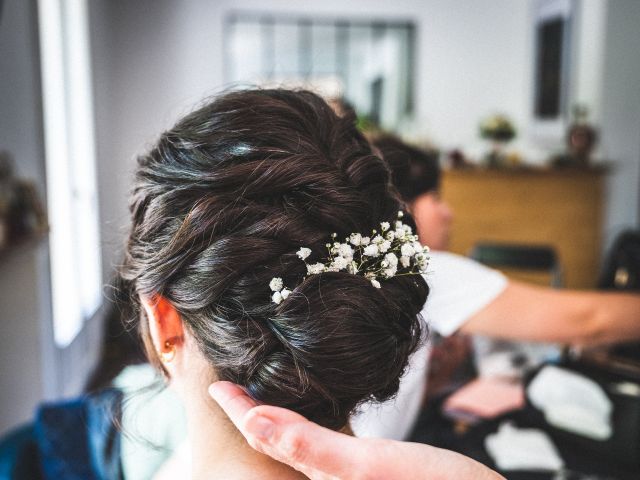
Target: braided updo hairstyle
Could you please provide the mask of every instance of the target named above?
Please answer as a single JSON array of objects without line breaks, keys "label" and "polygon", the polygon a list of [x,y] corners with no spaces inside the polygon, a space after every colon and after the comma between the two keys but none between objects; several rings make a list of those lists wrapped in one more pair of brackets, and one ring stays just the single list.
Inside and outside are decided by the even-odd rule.
[{"label": "braided updo hairstyle", "polygon": [[[343,427],[358,404],[371,399],[383,401],[395,394],[409,357],[421,341],[421,326],[418,316],[429,292],[421,275],[398,276],[382,281],[378,290],[365,277],[341,272],[306,276],[306,264],[295,255],[300,246],[312,249],[311,261],[323,261],[333,231],[342,239],[353,232],[369,233],[383,221],[394,221],[400,205],[390,185],[387,167],[356,128],[352,114],[339,119],[321,98],[310,92],[273,89],[237,91],[219,97],[189,115],[164,134],[149,153],[139,158],[130,205],[132,224],[120,281],[123,289],[140,319],[139,295],[162,295],[173,305],[219,379],[239,383],[258,401],[291,409],[320,424],[335,429]],[[272,303],[269,282],[279,276],[294,292],[280,304]],[[402,221],[415,227],[409,214]],[[144,338],[146,321],[139,321]]]}]

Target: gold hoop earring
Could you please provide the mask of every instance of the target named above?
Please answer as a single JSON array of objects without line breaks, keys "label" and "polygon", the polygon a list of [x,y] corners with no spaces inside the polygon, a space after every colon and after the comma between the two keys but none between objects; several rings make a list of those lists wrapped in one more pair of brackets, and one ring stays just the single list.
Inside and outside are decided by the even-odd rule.
[{"label": "gold hoop earring", "polygon": [[175,357],[176,351],[176,347],[170,340],[166,340],[164,344],[164,350],[160,354],[161,359],[163,363],[170,363]]}]

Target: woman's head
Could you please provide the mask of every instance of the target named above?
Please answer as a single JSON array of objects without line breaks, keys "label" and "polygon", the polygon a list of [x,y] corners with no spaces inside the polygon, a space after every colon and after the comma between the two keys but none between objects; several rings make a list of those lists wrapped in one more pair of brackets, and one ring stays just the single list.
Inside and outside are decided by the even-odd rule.
[{"label": "woman's head", "polygon": [[[400,276],[384,280],[378,290],[363,276],[344,273],[326,273],[305,277],[306,265],[295,254],[301,246],[309,247],[316,258],[326,257],[326,245],[334,231],[342,238],[353,232],[369,232],[382,222],[394,220],[400,204],[390,190],[388,169],[380,158],[372,154],[369,144],[356,130],[352,116],[338,118],[322,99],[306,91],[254,90],[226,94],[198,109],[162,135],[156,146],[139,160],[130,206],[132,226],[121,276],[133,302],[157,298],[155,306],[169,305],[180,318],[186,335],[211,367],[217,379],[240,383],[257,400],[292,409],[330,428],[341,428],[356,405],[368,399],[384,400],[395,394],[408,357],[420,340],[419,314],[429,289],[420,275]],[[269,282],[279,276],[294,292],[280,304],[272,303]],[[148,340],[143,317],[140,327]],[[154,350],[163,349],[155,341]]]},{"label": "woman's head", "polygon": [[403,199],[409,206],[417,224],[418,232],[421,242],[428,245],[435,250],[443,250],[447,249],[453,214],[449,205],[439,195],[441,171],[439,166],[437,154],[424,151],[406,144],[397,137],[387,134],[383,134],[374,138],[372,142],[388,164],[391,170],[393,183]]}]

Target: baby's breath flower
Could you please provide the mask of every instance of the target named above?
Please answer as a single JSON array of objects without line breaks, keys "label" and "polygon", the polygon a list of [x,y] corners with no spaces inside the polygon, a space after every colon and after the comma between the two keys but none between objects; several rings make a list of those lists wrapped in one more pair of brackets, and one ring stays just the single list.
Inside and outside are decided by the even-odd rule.
[{"label": "baby's breath flower", "polygon": [[413,257],[416,261],[420,271],[420,273],[425,273],[426,268],[428,265],[428,257],[423,253],[418,253]]},{"label": "baby's breath flower", "polygon": [[354,254],[353,248],[349,245],[345,243],[341,244],[340,245],[339,250],[339,254],[343,257],[349,259],[353,258],[353,254]]},{"label": "baby's breath flower", "polygon": [[303,261],[307,259],[311,253],[311,249],[305,247],[301,247],[297,252],[297,256]]},{"label": "baby's breath flower", "polygon": [[364,255],[367,256],[375,257],[379,255],[378,245],[372,244],[367,246],[366,246],[363,252]]},{"label": "baby's breath flower", "polygon": [[414,255],[415,251],[413,247],[409,244],[403,244],[401,247],[401,255],[404,256],[410,257]]},{"label": "baby's breath flower", "polygon": [[272,298],[273,303],[279,304],[282,302],[283,298],[281,292],[277,291],[273,293]]},{"label": "baby's breath flower", "polygon": [[271,290],[275,292],[279,292],[283,287],[283,282],[282,278],[278,277],[274,277],[270,282],[269,286]]},{"label": "baby's breath flower", "polygon": [[385,277],[386,278],[390,278],[396,275],[397,271],[397,268],[395,267],[390,267],[383,270],[383,274]]},{"label": "baby's breath flower", "polygon": [[404,214],[402,211],[398,211],[398,215],[397,213],[398,218],[403,218]]},{"label": "baby's breath flower", "polygon": [[335,257],[332,263],[332,266],[337,269],[338,269],[338,271],[346,268],[349,263],[349,260],[341,256],[337,256],[339,257]]},{"label": "baby's breath flower", "polygon": [[398,264],[398,260],[397,256],[393,253],[387,253],[384,258],[388,265],[396,267]]},{"label": "baby's breath flower", "polygon": [[[380,233],[375,229],[371,231],[371,237],[365,237],[360,233],[352,233],[344,239],[344,243],[337,242],[337,233],[331,233],[332,242],[326,244],[329,253],[327,258],[322,262],[311,264],[306,264],[306,259],[313,253],[311,249],[306,247],[301,247],[296,253],[299,258],[305,262],[307,269],[307,276],[327,272],[344,272],[361,275],[368,279],[375,288],[381,288],[380,279],[387,279],[398,275],[398,268],[407,269],[400,272],[400,275],[426,273],[429,259],[428,253],[430,248],[421,245],[417,235],[413,234],[412,228],[402,222],[403,212],[399,210],[397,219],[393,222],[380,222]],[[274,303],[279,304],[290,296],[292,291],[284,286],[282,278],[274,277],[269,284],[270,288],[273,292],[272,299]]]},{"label": "baby's breath flower", "polygon": [[317,264],[307,265],[307,273],[310,275],[315,274],[319,274],[323,272],[325,268],[325,265],[321,263],[315,263]]}]

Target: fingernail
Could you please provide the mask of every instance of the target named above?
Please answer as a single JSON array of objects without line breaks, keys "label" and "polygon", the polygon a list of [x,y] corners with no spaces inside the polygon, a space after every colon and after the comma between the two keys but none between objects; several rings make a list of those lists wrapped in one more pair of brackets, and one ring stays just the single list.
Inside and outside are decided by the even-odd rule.
[{"label": "fingernail", "polygon": [[275,424],[269,419],[260,415],[256,415],[250,419],[245,426],[246,431],[260,440],[268,442],[271,438],[273,434],[275,428]]},{"label": "fingernail", "polygon": [[215,384],[211,384],[208,388],[208,392],[211,397],[217,402],[219,402],[221,393],[218,389],[216,382]]}]

